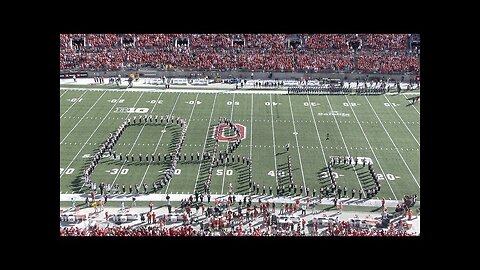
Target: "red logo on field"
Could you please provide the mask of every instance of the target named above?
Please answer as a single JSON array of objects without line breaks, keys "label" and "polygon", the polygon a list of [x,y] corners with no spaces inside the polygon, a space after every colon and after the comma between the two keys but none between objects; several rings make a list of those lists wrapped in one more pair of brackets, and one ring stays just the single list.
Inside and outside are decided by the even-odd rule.
[{"label": "red logo on field", "polygon": [[225,136],[224,132],[229,129],[229,125],[228,125],[224,123],[217,126],[216,126],[213,137],[218,139],[219,142],[225,142],[245,139],[246,135],[246,128],[244,125],[240,124],[234,124],[234,125],[239,131],[239,135],[227,136]]}]

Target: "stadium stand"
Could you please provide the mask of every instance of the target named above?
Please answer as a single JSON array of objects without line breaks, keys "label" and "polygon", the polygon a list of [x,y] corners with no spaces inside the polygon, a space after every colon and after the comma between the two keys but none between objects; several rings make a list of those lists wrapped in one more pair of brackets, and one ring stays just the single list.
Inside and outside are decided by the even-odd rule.
[{"label": "stadium stand", "polygon": [[319,72],[323,71],[400,73],[409,72],[419,73],[419,48],[412,51],[410,43],[418,39],[408,34],[308,34],[288,35],[282,34],[60,34],[60,70],[113,71],[125,68],[134,68],[147,67],[164,69],[171,68],[198,70],[236,70],[269,71],[304,71]]}]

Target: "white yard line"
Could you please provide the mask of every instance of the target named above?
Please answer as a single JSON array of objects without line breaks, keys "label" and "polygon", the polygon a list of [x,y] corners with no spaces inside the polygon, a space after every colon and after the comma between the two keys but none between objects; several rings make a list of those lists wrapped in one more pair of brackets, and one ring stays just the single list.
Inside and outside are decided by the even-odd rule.
[{"label": "white yard line", "polygon": [[[355,113],[352,106],[349,106],[353,113],[354,117],[355,117],[360,128],[371,150],[378,165],[384,176],[386,177],[386,175],[373,149],[360,123],[360,122]],[[396,195],[391,186],[388,179],[384,180],[386,181],[390,188],[395,199],[396,200],[398,200]],[[345,96],[347,100],[348,103],[350,104],[350,103],[347,96]]]},{"label": "white yard line", "polygon": [[[190,124],[190,121],[192,116],[197,103],[198,98],[199,94],[200,93],[197,93],[193,107],[191,113],[187,122],[186,123],[186,133],[184,134],[187,134],[188,128]],[[167,186],[165,190],[165,194],[168,194],[168,189],[170,184],[173,180],[173,176],[170,180],[169,182],[168,180]],[[172,112],[173,114],[173,109]],[[163,137],[163,134],[162,135]]]},{"label": "white yard line", "polygon": [[61,97],[67,92],[70,90],[67,88],[63,88],[67,90],[63,92],[60,96]]},{"label": "white yard line", "polygon": [[214,109],[216,101],[217,94],[215,94],[214,101],[212,107],[211,113],[207,127],[205,138],[202,151],[202,158],[198,167],[197,176],[196,175],[195,186],[193,192],[193,194],[196,190],[197,185],[200,172],[201,166],[203,162],[203,153],[205,152],[207,140],[208,138],[211,121],[213,114]]},{"label": "white yard line", "polygon": [[321,140],[316,122],[317,122],[314,116],[313,110],[311,104],[309,97],[309,95],[307,95],[307,99],[309,103],[309,106],[315,127],[317,135],[320,145],[325,162],[326,166],[328,166],[328,162],[326,158],[325,154],[323,150],[323,146]]},{"label": "white yard line", "polygon": [[278,178],[277,169],[276,152],[275,147],[276,149],[275,136],[273,122],[273,107],[272,98],[271,94],[269,95],[270,99],[271,116],[272,122],[271,120],[272,127],[272,131],[273,147],[274,157],[274,161],[275,169],[274,167],[275,178],[277,186],[278,188],[279,186]]},{"label": "white yard line", "polygon": [[[340,128],[337,120],[335,116],[336,115],[333,115],[335,122],[339,131],[346,150],[348,156],[351,156],[348,150],[348,148],[344,139],[342,132]],[[354,165],[352,165],[352,167],[354,171],[360,187],[362,190],[363,195],[364,193],[364,197],[366,197],[364,188],[363,187],[360,180],[356,169]],[[329,104],[331,110],[333,111],[333,108],[328,98],[328,94],[326,97],[326,98]]]},{"label": "white yard line", "polygon": [[[60,142],[61,145],[63,142],[71,133],[85,117],[93,108],[98,102],[106,93],[105,91],[96,101],[90,108],[77,123],[72,129]],[[126,92],[123,92],[122,95],[123,97],[123,94]],[[115,104],[114,107],[116,104],[115,102]],[[112,108],[113,110],[113,107]]]},{"label": "white yard line", "polygon": [[[226,172],[226,165],[227,167],[226,163],[225,163],[223,171],[223,176],[222,185],[221,194],[225,194],[223,192],[224,188],[224,184]],[[235,99],[235,92],[233,96],[232,107],[231,111],[230,120],[234,123],[235,123],[232,118],[233,114]],[[227,143],[227,148],[228,146],[228,141]],[[233,156],[233,153],[232,154]]]},{"label": "white yard line", "polygon": [[[288,95],[292,120],[294,131],[295,138],[296,140],[297,150],[299,157],[300,165],[302,176],[303,181],[305,189],[305,191],[307,187],[306,184],[304,174],[302,161],[299,148],[298,140],[297,135],[298,135],[296,130],[295,121],[292,108],[291,100],[290,95]],[[273,125],[273,122],[272,123]]]},{"label": "white yard line", "polygon": [[[380,122],[387,135],[394,146],[397,152],[401,158],[405,165],[408,170],[419,188],[420,188],[420,186],[416,178],[411,171],[409,167],[401,154],[398,149],[388,132],[385,128],[379,117],[374,109],[366,96],[365,97],[366,99],[373,111],[377,118]],[[347,100],[348,102],[348,97]],[[353,109],[352,110],[353,112]]]},{"label": "white yard line", "polygon": [[[117,101],[107,113],[103,119],[98,125],[95,130],[94,130],[90,136],[85,142],[81,148],[77,153],[70,163],[66,166],[64,171],[60,176],[60,178],[64,175],[67,170],[75,160],[80,153],[87,144],[94,134],[98,129],[107,117],[106,117],[113,109],[117,104],[119,99],[127,92],[123,92],[121,96],[118,99],[117,97]],[[144,94],[142,93],[139,98],[139,100],[142,95]],[[137,101],[138,103],[138,100]]]},{"label": "white yard line", "polygon": [[[414,105],[412,105],[412,106],[419,115],[420,113]],[[402,95],[406,98],[407,98],[405,94]],[[418,92],[418,94],[419,94],[419,93]]]},{"label": "white yard line", "polygon": [[78,103],[79,99],[81,99],[87,92],[86,90],[80,97],[76,99],[76,101],[71,104],[73,105],[69,105],[71,106],[60,116],[60,120],[74,105],[76,105]]},{"label": "white yard line", "polygon": [[[151,159],[146,169],[141,181],[139,185],[141,187],[145,178],[147,173],[150,166],[153,161],[152,159]],[[160,136],[159,140],[156,145],[154,152],[155,154],[160,144],[162,138],[165,133],[166,132],[162,132],[161,136]],[[155,103],[155,105],[157,104],[163,93],[161,93],[157,99]],[[169,124],[167,123],[165,127]],[[153,114],[153,110],[152,108],[152,112]],[[144,126],[146,124],[145,122]]]},{"label": "white yard line", "polygon": [[254,106],[253,100],[254,96],[255,95],[251,94],[251,113],[250,124],[251,122],[250,131],[250,160],[252,160],[252,149],[253,141],[252,143],[253,137],[253,104]]},{"label": "white yard line", "polygon": [[419,142],[418,141],[412,133],[408,126],[407,126],[402,118],[398,113],[395,108],[392,104],[388,99],[386,96],[384,96],[387,100],[391,106],[390,106],[395,112],[405,126],[416,142],[417,142],[418,146],[420,146]]}]

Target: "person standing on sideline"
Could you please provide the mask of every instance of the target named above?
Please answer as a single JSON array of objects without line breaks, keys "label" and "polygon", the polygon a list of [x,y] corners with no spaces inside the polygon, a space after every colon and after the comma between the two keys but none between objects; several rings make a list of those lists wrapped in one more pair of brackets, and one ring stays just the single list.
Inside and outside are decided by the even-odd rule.
[{"label": "person standing on sideline", "polygon": [[326,136],[326,140],[329,140],[329,133],[327,133]]}]

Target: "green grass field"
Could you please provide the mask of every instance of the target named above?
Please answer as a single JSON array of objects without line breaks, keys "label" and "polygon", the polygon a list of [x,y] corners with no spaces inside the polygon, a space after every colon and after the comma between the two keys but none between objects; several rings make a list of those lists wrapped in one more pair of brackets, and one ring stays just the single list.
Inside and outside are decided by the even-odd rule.
[{"label": "green grass field", "polygon": [[[148,107],[147,115],[162,115],[171,114],[185,118],[189,124],[182,153],[187,153],[187,161],[180,160],[171,183],[156,193],[193,193],[195,189],[202,191],[210,162],[190,161],[190,153],[212,151],[213,143],[212,132],[220,117],[232,118],[234,122],[246,126],[246,137],[234,154],[253,158],[253,181],[263,186],[276,188],[277,184],[287,183],[288,179],[286,175],[287,153],[284,145],[290,142],[294,184],[308,187],[312,191],[330,183],[330,179],[324,178],[329,156],[371,157],[376,173],[380,174],[382,189],[377,196],[401,200],[405,194],[420,194],[420,103],[412,105],[405,95],[387,96],[294,96],[269,94],[237,94],[233,92],[217,94],[71,90],[67,88],[60,88],[60,193],[81,193],[88,192],[83,185],[83,171],[100,145],[127,118],[142,116]],[[158,162],[156,153],[164,154],[173,149],[180,128],[175,125],[143,124],[128,127],[115,146],[116,153],[130,153],[135,155],[135,162],[126,162],[104,157],[94,171],[91,178],[96,183],[115,183],[127,185],[146,182],[151,190],[153,181],[161,180],[164,171],[169,165],[169,160]],[[240,162],[214,168],[210,193],[227,194],[229,182],[233,184],[235,193],[246,194],[248,190],[248,176],[247,165]],[[352,188],[356,189],[374,187],[366,167],[336,166],[333,171],[338,174],[337,183],[342,187],[347,186],[349,196]],[[139,154],[155,153],[155,162],[138,161]],[[223,151],[228,143],[220,143],[219,150]],[[132,113],[122,108],[136,108]]]}]

